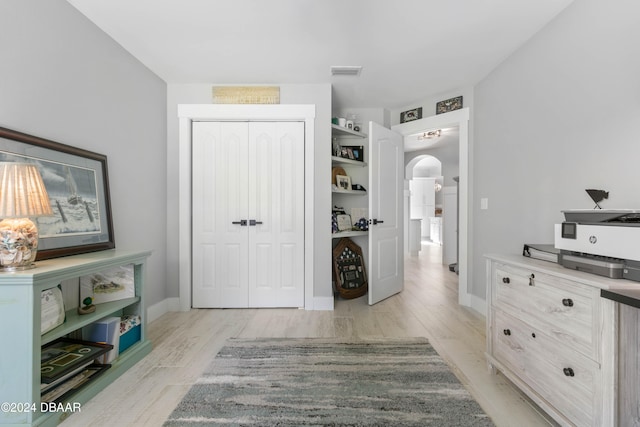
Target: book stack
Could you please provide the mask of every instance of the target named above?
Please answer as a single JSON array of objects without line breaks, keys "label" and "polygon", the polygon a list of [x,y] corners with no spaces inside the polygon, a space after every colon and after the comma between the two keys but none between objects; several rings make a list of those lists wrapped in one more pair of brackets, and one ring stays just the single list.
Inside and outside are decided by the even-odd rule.
[{"label": "book stack", "polygon": [[42,347],[41,352],[41,402],[60,402],[67,399],[83,386],[92,381],[112,365],[97,363],[108,352],[113,349],[113,345],[65,338],[61,338]]}]

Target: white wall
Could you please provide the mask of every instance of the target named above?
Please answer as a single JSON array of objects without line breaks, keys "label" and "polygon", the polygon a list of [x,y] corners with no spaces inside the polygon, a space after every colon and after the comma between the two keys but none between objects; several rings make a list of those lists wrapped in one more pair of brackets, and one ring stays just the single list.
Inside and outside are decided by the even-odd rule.
[{"label": "white wall", "polygon": [[[590,188],[610,190],[610,197],[601,204],[605,208],[640,208],[639,181],[640,131],[640,3],[634,0],[576,0],[553,21],[482,81],[475,89],[474,180],[473,221],[474,263],[472,293],[478,297],[485,294],[483,253],[521,253],[523,243],[553,243],[553,224],[563,220],[561,209],[593,208],[593,204],[584,190]],[[479,210],[480,198],[489,198],[489,210]]]},{"label": "white wall", "polygon": [[160,189],[165,186],[166,142],[165,114],[166,84],[156,76],[64,0],[3,0],[0,4],[0,51],[2,55],[0,70],[0,126],[107,155],[116,248],[124,249],[150,249],[154,251],[149,261],[147,295],[148,305],[165,299],[165,226],[166,196]]},{"label": "white wall", "polygon": [[[314,237],[314,296],[316,301],[323,301],[333,307],[333,290],[331,284],[331,190],[330,184],[331,170],[331,84],[280,84],[280,104],[316,104],[315,135],[315,152],[310,154],[314,157],[315,194],[314,207],[315,214]],[[177,109],[178,104],[210,104],[212,100],[212,84],[169,84],[167,90],[167,208],[167,249],[170,254],[172,249],[178,247],[178,172],[177,163],[179,143]],[[167,259],[168,297],[179,297],[178,279],[179,269],[177,257]],[[325,306],[317,308],[330,308]]]}]

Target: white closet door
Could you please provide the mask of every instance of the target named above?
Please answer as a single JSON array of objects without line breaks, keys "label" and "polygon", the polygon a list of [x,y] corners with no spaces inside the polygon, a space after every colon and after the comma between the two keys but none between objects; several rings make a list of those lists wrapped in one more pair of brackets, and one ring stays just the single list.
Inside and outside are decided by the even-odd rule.
[{"label": "white closet door", "polygon": [[248,187],[247,183],[248,167],[247,157],[248,151],[248,122],[193,122],[193,187],[192,191],[193,203],[192,264],[193,278],[192,307],[220,308],[247,307],[248,297],[248,226],[243,226],[239,222],[248,219]]},{"label": "white closet door", "polygon": [[251,264],[249,271],[249,307],[304,307],[304,122],[251,122],[249,134],[249,218],[256,221],[256,225],[249,225],[249,257]]},{"label": "white closet door", "polygon": [[215,308],[270,307],[304,307],[304,122],[194,122],[193,127],[193,238],[193,276],[192,307]]}]

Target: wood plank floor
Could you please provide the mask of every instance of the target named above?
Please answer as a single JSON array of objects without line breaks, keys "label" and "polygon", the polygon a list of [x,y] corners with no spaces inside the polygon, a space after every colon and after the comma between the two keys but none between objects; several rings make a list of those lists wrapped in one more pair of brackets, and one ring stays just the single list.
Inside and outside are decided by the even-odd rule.
[{"label": "wood plank floor", "polygon": [[405,291],[374,306],[368,306],[366,297],[350,300],[337,300],[334,311],[309,311],[294,309],[230,309],[222,310],[204,309],[168,313],[150,324],[147,332],[154,345],[153,352],[82,407],[82,411],[71,416],[61,424],[65,427],[108,426],[160,426],[228,338],[299,337],[352,337],[356,338],[405,337],[427,337],[438,352],[449,364],[497,426],[550,426],[549,422],[501,375],[490,375],[485,360],[485,318],[457,304],[457,276],[439,262],[441,254],[439,246],[424,245],[419,257],[408,257],[405,261]]}]

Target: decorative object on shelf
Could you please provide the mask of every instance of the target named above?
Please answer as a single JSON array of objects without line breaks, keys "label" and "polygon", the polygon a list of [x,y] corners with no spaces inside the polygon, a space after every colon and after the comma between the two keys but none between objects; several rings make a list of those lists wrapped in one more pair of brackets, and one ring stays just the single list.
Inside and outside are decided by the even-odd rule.
[{"label": "decorative object on shelf", "polygon": [[122,353],[133,345],[141,340],[141,319],[139,315],[124,315],[121,320],[120,325],[120,333],[119,352]]},{"label": "decorative object on shelf", "polygon": [[66,316],[61,286],[59,284],[58,286],[41,291],[41,334],[48,332],[64,323]]},{"label": "decorative object on shelf", "polygon": [[361,144],[360,146],[341,146],[341,157],[362,162],[364,161],[364,148]]},{"label": "decorative object on shelf", "polygon": [[84,366],[104,354],[113,349],[112,345],[108,344],[78,340],[66,338],[60,338],[41,348],[41,382],[47,384],[59,379],[73,371]]},{"label": "decorative object on shelf", "polygon": [[436,114],[444,113],[463,108],[463,96],[459,96],[452,98],[437,102],[436,107]]},{"label": "decorative object on shelf", "polygon": [[97,307],[93,304],[93,300],[91,297],[87,297],[82,300],[82,305],[78,307],[77,312],[81,315],[89,314],[95,312],[96,308]]},{"label": "decorative object on shelf", "polygon": [[277,86],[212,86],[212,102],[215,104],[280,104],[280,88]]},{"label": "decorative object on shelf", "polygon": [[420,119],[422,118],[422,107],[412,109],[400,113],[400,123],[404,123]]},{"label": "decorative object on shelf", "polygon": [[363,217],[359,219],[354,223],[353,227],[355,230],[362,231],[368,231],[368,226],[369,224],[367,219]]},{"label": "decorative object on shelf", "polygon": [[4,128],[0,128],[0,143],[2,147],[0,154],[0,161],[35,164],[40,172],[52,211],[53,216],[40,220],[36,219],[40,235],[36,260],[40,260],[81,253],[111,249],[115,247],[111,213],[106,156]]},{"label": "decorative object on shelf", "polygon": [[346,127],[347,122],[346,118],[338,118],[338,125],[341,127]]},{"label": "decorative object on shelf", "polygon": [[345,231],[351,231],[353,228],[351,220],[351,216],[347,214],[338,214],[337,216],[337,220],[338,232]]},{"label": "decorative object on shelf", "polygon": [[357,191],[366,191],[366,190],[362,185],[358,184],[352,184],[352,190]]},{"label": "decorative object on shelf", "polygon": [[601,209],[599,202],[600,202],[605,199],[608,199],[609,193],[609,192],[603,190],[589,189],[584,190],[587,192],[593,201],[594,201],[595,205],[594,209]]},{"label": "decorative object on shelf", "polygon": [[359,297],[363,295],[367,292],[368,285],[366,271],[362,255],[362,249],[349,238],[341,238],[333,250],[334,277],[337,291],[343,298],[350,299]]},{"label": "decorative object on shelf", "polygon": [[339,231],[338,220],[338,216],[346,214],[345,209],[337,206],[333,206],[335,207],[332,210],[332,234],[338,233],[340,230]]},{"label": "decorative object on shelf", "polygon": [[343,175],[336,175],[336,184],[340,190],[344,190],[351,191],[352,187],[351,186],[351,180],[349,176]]},{"label": "decorative object on shelf", "polygon": [[341,175],[341,176],[345,176],[347,175],[345,169],[339,166],[336,166],[332,168],[332,176],[331,183],[335,185],[337,185],[336,176]]},{"label": "decorative object on shelf", "polygon": [[360,126],[356,125],[355,124],[353,130],[357,132],[360,132]]},{"label": "decorative object on shelf", "polygon": [[134,281],[134,268],[132,264],[116,267],[86,276],[80,277],[80,298],[91,297],[94,304],[98,304],[127,298],[131,298],[135,296]]},{"label": "decorative object on shelf", "polygon": [[34,268],[38,247],[39,228],[30,218],[53,215],[49,201],[49,197],[42,178],[36,164],[30,163],[0,162],[0,219],[0,271],[16,271]]}]

